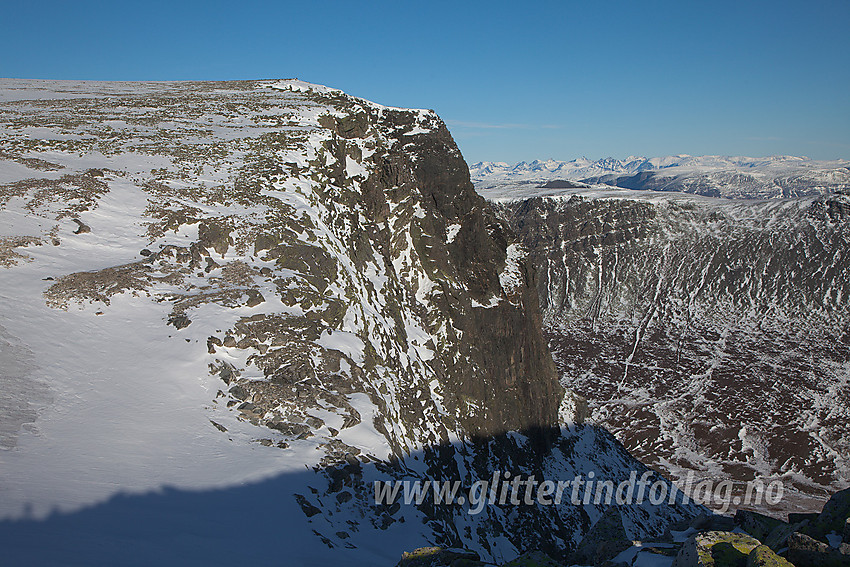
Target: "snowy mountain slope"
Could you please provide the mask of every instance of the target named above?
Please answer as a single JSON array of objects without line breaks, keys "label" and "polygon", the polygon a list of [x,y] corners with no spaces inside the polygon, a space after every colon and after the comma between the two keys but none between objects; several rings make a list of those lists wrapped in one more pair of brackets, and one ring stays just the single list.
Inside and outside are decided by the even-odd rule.
[{"label": "snowy mountain slope", "polygon": [[539,272],[538,285],[547,333],[564,385],[588,398],[592,421],[611,429],[627,448],[644,462],[680,478],[695,470],[699,478],[728,478],[742,483],[753,478],[783,478],[790,494],[775,512],[817,509],[826,493],[850,484],[850,433],[847,428],[850,397],[848,278],[848,214],[850,202],[844,195],[757,201],[743,201],[600,188],[571,190],[563,195],[501,201],[502,209]]},{"label": "snowy mountain slope", "polygon": [[[547,546],[561,555],[573,547],[602,512],[603,505],[514,508],[493,506],[473,518],[462,509],[433,506],[379,509],[369,497],[370,480],[384,478],[488,479],[496,467],[570,477],[593,468],[618,481],[643,468],[605,431],[581,425],[567,409],[581,403],[562,390],[544,338],[533,272],[511,246],[512,234],[470,184],[467,169],[443,122],[432,112],[388,108],[298,80],[212,83],[106,83],[3,80],[0,84],[0,326],[0,407],[15,409],[0,416],[0,514],[7,518],[35,517],[22,525],[0,524],[0,536],[19,541],[17,528],[36,541],[62,517],[39,523],[53,509],[69,513],[68,541],[87,541],[98,536],[74,531],[73,519],[85,505],[108,519],[118,493],[148,494],[167,486],[183,490],[227,491],[249,483],[271,483],[287,493],[269,498],[287,519],[285,541],[293,557],[320,563],[332,555],[351,564],[391,563],[414,541],[480,548],[485,557],[508,557],[524,549]],[[662,532],[669,521],[697,510],[692,505],[623,507],[623,521],[633,538]],[[186,513],[174,529],[188,528],[194,517]],[[249,536],[250,526],[236,526],[233,537]],[[136,543],[155,547],[156,538]]]},{"label": "snowy mountain slope", "polygon": [[523,191],[552,180],[572,180],[595,184],[602,183],[627,189],[683,192],[709,196],[735,198],[763,198],[808,196],[850,190],[850,161],[818,161],[794,156],[774,156],[763,158],[679,155],[655,158],[630,157],[623,160],[609,158],[593,161],[584,158],[568,161],[555,160],[524,162],[511,166],[504,163],[480,162],[470,167],[472,177],[478,190],[489,198],[513,194],[518,196]]}]

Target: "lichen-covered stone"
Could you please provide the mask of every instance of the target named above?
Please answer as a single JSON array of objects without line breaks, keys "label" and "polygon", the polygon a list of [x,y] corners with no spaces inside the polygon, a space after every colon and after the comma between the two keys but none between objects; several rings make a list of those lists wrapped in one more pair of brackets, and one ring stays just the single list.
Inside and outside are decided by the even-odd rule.
[{"label": "lichen-covered stone", "polygon": [[762,544],[757,540],[745,534],[726,532],[709,531],[695,534],[687,540],[673,562],[672,567],[745,567],[750,553]]},{"label": "lichen-covered stone", "polygon": [[472,551],[457,549],[446,549],[438,547],[423,547],[410,552],[404,552],[402,558],[397,565],[397,567],[482,567],[486,564],[480,561],[480,557],[476,552]]},{"label": "lichen-covered stone", "polygon": [[751,551],[747,560],[746,567],[795,567],[789,561],[773,552],[770,548],[764,545],[760,545]]}]

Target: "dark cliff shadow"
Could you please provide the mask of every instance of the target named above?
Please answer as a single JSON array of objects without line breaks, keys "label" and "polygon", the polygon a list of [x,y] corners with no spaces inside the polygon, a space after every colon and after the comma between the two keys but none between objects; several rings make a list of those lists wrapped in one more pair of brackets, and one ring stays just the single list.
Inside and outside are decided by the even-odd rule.
[{"label": "dark cliff shadow", "polygon": [[198,566],[247,564],[258,565],[291,565],[286,556],[285,533],[290,524],[305,517],[292,518],[290,501],[298,487],[306,486],[312,474],[306,473],[284,474],[264,481],[221,489],[193,491],[165,487],[158,491],[140,494],[116,494],[107,501],[70,513],[55,512],[42,520],[0,521],[0,565],[17,566],[101,566],[113,565],[140,566],[169,565]]},{"label": "dark cliff shadow", "polygon": [[[162,489],[142,494],[116,494],[106,501],[69,513],[53,512],[45,519],[0,520],[0,566],[189,566],[240,565],[275,566],[298,565],[395,565],[403,551],[429,545],[476,547],[497,560],[513,559],[494,542],[509,540],[520,550],[544,548],[550,554],[564,556],[599,517],[607,506],[561,504],[488,506],[479,514],[470,516],[468,504],[435,504],[430,496],[420,505],[397,503],[375,504],[374,480],[395,481],[406,479],[460,480],[464,495],[476,479],[489,480],[495,472],[511,471],[514,476],[536,474],[538,479],[567,480],[559,477],[591,471],[618,481],[629,476],[629,470],[645,471],[606,430],[587,425],[572,430],[539,430],[505,434],[431,447],[390,463],[351,456],[335,466],[282,474],[259,482],[209,490]],[[646,518],[659,513],[658,529],[695,511],[692,507],[677,505],[665,508],[635,507],[633,518]]]}]

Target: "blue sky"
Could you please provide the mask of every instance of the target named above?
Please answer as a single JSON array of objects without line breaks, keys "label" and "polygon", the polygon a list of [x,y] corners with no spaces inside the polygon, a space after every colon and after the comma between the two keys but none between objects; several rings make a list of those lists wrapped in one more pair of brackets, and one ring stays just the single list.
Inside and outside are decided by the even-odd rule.
[{"label": "blue sky", "polygon": [[465,1],[324,2],[194,1],[101,2],[48,0],[37,2],[5,2],[0,30],[0,76],[22,78],[137,80],[297,78],[331,86],[387,105],[434,108],[448,124],[467,160],[519,161],[533,159],[677,154],[769,155],[778,154],[806,155],[818,159],[850,158],[850,0],[700,2],[680,1],[489,2]]}]

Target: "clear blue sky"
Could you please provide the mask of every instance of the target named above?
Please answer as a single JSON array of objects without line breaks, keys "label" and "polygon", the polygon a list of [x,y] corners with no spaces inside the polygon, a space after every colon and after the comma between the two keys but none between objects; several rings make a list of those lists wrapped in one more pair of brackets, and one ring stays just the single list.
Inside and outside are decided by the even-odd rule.
[{"label": "clear blue sky", "polygon": [[581,2],[377,1],[228,2],[214,0],[174,2],[64,1],[5,1],[0,20],[1,77],[121,80],[232,79],[292,77],[323,84],[388,105],[434,108],[447,122],[468,161],[499,161],[687,153],[761,156],[775,154],[805,155],[819,159],[850,158],[850,0],[770,1],[621,1],[587,0]]}]

